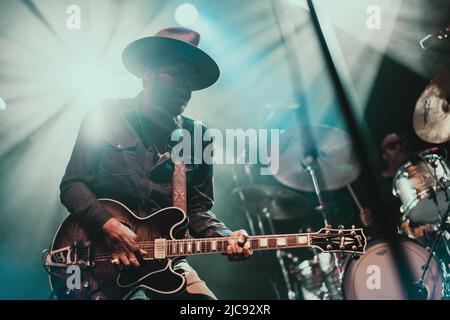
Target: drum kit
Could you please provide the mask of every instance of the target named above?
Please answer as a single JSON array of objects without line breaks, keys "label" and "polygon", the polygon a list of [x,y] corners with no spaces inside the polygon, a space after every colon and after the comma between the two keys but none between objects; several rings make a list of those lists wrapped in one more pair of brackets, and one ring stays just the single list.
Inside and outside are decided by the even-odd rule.
[{"label": "drum kit", "polygon": [[[322,192],[347,188],[359,208],[362,208],[351,186],[361,173],[349,135],[342,130],[324,125],[304,125],[290,127],[280,134],[280,166],[274,178],[282,185],[252,183],[248,186],[237,186],[234,191],[243,203],[253,232],[265,234],[264,220],[272,233],[276,232],[273,221],[294,221],[310,215],[321,215],[324,224],[328,225],[328,208],[323,199]],[[432,228],[433,242],[427,246],[400,231],[398,237],[413,276],[418,281],[413,284],[418,299],[450,299],[450,221],[448,215],[450,211],[450,170],[447,164],[446,149],[439,147],[434,147],[421,152],[398,169],[393,180],[393,195],[401,201],[400,211],[404,220],[408,220],[417,225],[426,225]],[[365,255],[357,258],[313,251],[310,259],[299,259],[295,254],[279,252],[276,255],[289,299],[323,300],[360,299],[405,299],[407,295],[402,290],[401,282],[392,258],[391,248],[383,239],[374,237],[369,242]],[[425,89],[416,104],[413,120],[415,132],[424,141],[436,144],[450,142],[450,69],[436,77]],[[301,192],[311,192],[317,201],[317,206],[313,206],[310,199],[303,197]],[[257,221],[255,229],[253,222],[255,216]]]}]

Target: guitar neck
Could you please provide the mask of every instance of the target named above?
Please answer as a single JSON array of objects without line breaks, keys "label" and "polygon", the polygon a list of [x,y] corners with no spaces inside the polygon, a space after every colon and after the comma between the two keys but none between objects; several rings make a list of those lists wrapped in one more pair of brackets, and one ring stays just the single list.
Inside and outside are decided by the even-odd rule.
[{"label": "guitar neck", "polygon": [[[166,252],[165,253],[166,257],[188,256],[195,255],[202,255],[216,253],[225,253],[230,240],[238,240],[228,237],[223,237],[219,238],[192,239],[174,240],[165,240],[163,246],[161,242],[161,249],[165,247]],[[278,235],[250,236],[247,240],[254,251],[305,247],[310,247],[310,234],[306,233],[302,233],[300,234]],[[156,241],[155,245],[156,249],[158,245]]]}]

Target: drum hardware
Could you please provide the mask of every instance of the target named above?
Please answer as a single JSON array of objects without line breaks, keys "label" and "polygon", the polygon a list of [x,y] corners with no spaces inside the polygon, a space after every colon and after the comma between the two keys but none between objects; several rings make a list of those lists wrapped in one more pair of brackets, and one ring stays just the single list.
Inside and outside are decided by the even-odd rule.
[{"label": "drum hardware", "polygon": [[[446,248],[447,258],[450,258],[450,256],[448,253],[448,244],[443,233],[447,231],[448,225],[448,215],[450,211],[450,204],[449,204],[445,213],[443,214],[432,244],[429,249],[429,253],[428,258],[426,263],[423,267],[423,271],[421,276],[417,284],[415,284],[414,289],[416,290],[419,297],[426,293],[426,288],[423,287],[423,282],[431,261],[435,252],[438,243],[441,239],[444,243],[444,247]],[[450,292],[448,286],[449,286],[448,279],[447,271],[447,267],[441,271],[447,276],[444,276],[444,280],[443,297],[450,298]],[[439,257],[441,261],[446,260],[445,257]]]},{"label": "drum hardware", "polygon": [[[326,210],[326,206],[322,199],[320,187],[316,177],[315,171],[312,166],[313,163],[317,157],[313,156],[307,156],[302,163],[302,165],[306,171],[310,174],[311,180],[313,184],[316,197],[319,205],[315,208],[321,213],[323,220],[325,226],[329,226]],[[339,278],[340,282],[342,278],[342,271],[339,266],[340,264],[337,254],[333,253],[331,255],[333,259],[338,272]]]},{"label": "drum hardware", "polygon": [[[290,300],[295,300],[297,296],[297,295],[293,289],[289,278],[288,271],[283,258],[284,252],[283,254],[281,250],[276,250],[276,257],[280,267],[285,285],[286,285],[288,298]],[[263,212],[265,212],[265,216],[267,219],[271,233],[273,234],[276,233],[271,216],[270,212],[267,208],[263,208]],[[263,230],[262,220],[260,225],[261,229],[263,233],[264,234],[264,228]]]},{"label": "drum hardware", "polygon": [[450,171],[447,165],[441,156],[435,153],[433,148],[433,154],[426,150],[418,154],[418,160],[409,161],[398,169],[393,182],[393,192],[394,196],[399,197],[402,203],[400,210],[403,215],[402,220],[408,219],[415,223],[436,225],[441,221],[442,215],[442,211],[446,209],[446,206],[449,201],[450,177]]},{"label": "drum hardware", "polygon": [[315,194],[317,198],[318,204],[316,207],[316,211],[317,209],[322,215],[324,223],[324,225],[329,225],[327,217],[325,210],[325,204],[322,199],[321,194],[320,188],[317,179],[317,175],[316,177],[315,170],[309,165],[307,165],[304,163],[301,164],[304,166],[305,171],[306,171],[310,174],[312,183],[313,183],[314,189]]},{"label": "drum hardware", "polygon": [[[450,257],[444,233],[448,227],[448,214],[450,210],[450,201],[448,193],[450,189],[450,171],[444,159],[436,153],[443,150],[445,153],[444,158],[447,159],[447,150],[442,148],[435,147],[417,153],[418,161],[410,161],[399,169],[394,179],[393,190],[393,194],[401,199],[402,205],[399,211],[403,213],[403,220],[408,219],[413,222],[420,225],[431,225],[435,232],[433,241],[431,245],[428,249],[428,256],[426,262],[422,268],[422,273],[418,281],[411,285],[412,291],[415,299],[426,299],[429,293],[424,285],[424,280],[428,271],[433,258],[440,260],[442,266],[441,270],[442,274],[443,287],[442,298],[450,298],[448,268],[443,261],[447,261]],[[439,256],[436,250],[438,243],[442,241],[446,252],[444,256]]]},{"label": "drum hardware", "polygon": [[300,285],[301,292],[305,300],[342,300],[342,292],[341,288],[342,284],[340,277],[339,266],[335,264],[335,261],[332,255],[327,253],[316,253],[312,259],[306,260],[299,263],[293,259],[291,259],[291,272]]}]

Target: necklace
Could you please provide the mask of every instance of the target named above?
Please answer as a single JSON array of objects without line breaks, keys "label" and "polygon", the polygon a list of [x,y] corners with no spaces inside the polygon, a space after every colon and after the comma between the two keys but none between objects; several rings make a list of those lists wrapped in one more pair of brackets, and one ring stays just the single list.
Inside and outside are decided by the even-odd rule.
[{"label": "necklace", "polygon": [[151,137],[152,136],[148,134],[147,128],[143,124],[141,115],[139,114],[138,116],[139,120],[139,124],[144,135],[146,139],[145,139],[148,144],[148,148],[150,149],[154,149],[156,152],[159,160],[162,156],[163,155],[159,150],[156,143]]}]

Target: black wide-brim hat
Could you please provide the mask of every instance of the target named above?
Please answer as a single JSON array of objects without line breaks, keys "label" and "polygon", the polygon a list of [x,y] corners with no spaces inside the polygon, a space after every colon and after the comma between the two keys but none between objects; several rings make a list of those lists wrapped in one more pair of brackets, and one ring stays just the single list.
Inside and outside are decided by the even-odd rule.
[{"label": "black wide-brim hat", "polygon": [[190,83],[192,91],[200,90],[208,87],[215,83],[219,77],[220,73],[219,67],[213,59],[205,52],[197,47],[201,38],[197,32],[183,27],[173,27],[163,29],[153,36],[139,39],[129,44],[125,49],[122,55],[122,60],[126,68],[137,77],[142,78],[146,71],[156,70],[164,66],[179,65],[183,65],[183,71],[178,75]]}]

